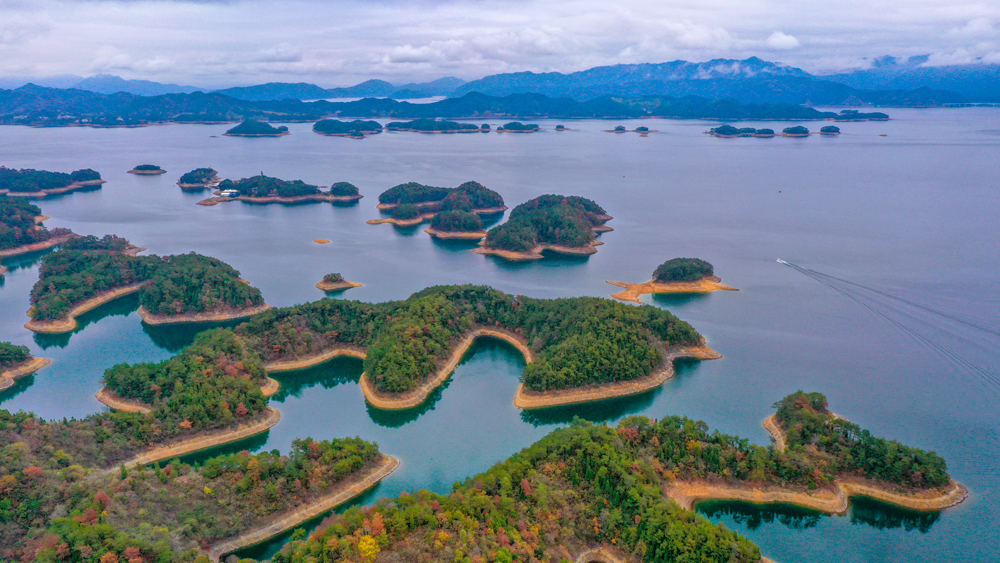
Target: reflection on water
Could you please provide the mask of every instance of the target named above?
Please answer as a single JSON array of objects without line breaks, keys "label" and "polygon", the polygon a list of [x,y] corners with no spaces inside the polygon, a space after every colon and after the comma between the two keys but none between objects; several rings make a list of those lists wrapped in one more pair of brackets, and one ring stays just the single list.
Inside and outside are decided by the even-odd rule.
[{"label": "reflection on water", "polygon": [[708,298],[710,294],[698,293],[692,294],[651,294],[653,303],[662,307],[670,309],[699,301]]},{"label": "reflection on water", "polygon": [[19,255],[14,257],[4,258],[1,263],[12,273],[20,269],[31,268],[39,264],[44,256],[54,251],[55,248],[46,249]]},{"label": "reflection on water", "polygon": [[[239,440],[207,449],[194,452],[179,457],[183,463],[194,465],[200,465],[210,458],[218,456],[231,454],[246,450],[250,452],[258,452],[266,445],[270,435],[270,430]],[[171,460],[166,460],[160,463],[167,463]]]},{"label": "reflection on water", "polygon": [[14,398],[22,393],[32,386],[34,383],[35,373],[20,379],[15,382],[14,385],[4,390],[0,391],[0,402],[9,400]]},{"label": "reflection on water", "polygon": [[305,369],[271,374],[280,384],[278,392],[272,396],[272,401],[283,402],[289,397],[300,397],[303,391],[318,385],[325,389],[331,389],[339,385],[347,383],[357,383],[363,370],[363,362],[355,357],[340,356],[322,364]]},{"label": "reflection on water", "polygon": [[903,529],[907,531],[917,530],[923,533],[929,532],[931,528],[940,518],[942,512],[927,512],[910,510],[867,497],[853,497],[851,501],[851,505],[849,514],[851,523],[865,525],[881,530],[888,529]]},{"label": "reflection on water", "polygon": [[703,501],[697,503],[695,507],[696,511],[716,522],[720,517],[727,517],[751,530],[757,530],[763,524],[777,522],[791,529],[801,530],[815,527],[822,518],[828,518],[829,514],[824,513],[789,504],[776,503],[766,504],[756,504],[739,501]]},{"label": "reflection on water", "polygon": [[69,343],[72,336],[80,332],[89,325],[106,318],[117,316],[128,316],[137,310],[139,306],[139,293],[135,292],[118,298],[76,317],[77,326],[72,332],[51,334],[39,333],[34,334],[34,341],[43,350],[54,347],[65,348]]},{"label": "reflection on water", "polygon": [[233,328],[242,323],[243,319],[228,320],[230,321],[152,325],[141,323],[143,332],[148,335],[151,341],[159,347],[172,352],[178,352],[193,342],[198,333],[215,328]]}]

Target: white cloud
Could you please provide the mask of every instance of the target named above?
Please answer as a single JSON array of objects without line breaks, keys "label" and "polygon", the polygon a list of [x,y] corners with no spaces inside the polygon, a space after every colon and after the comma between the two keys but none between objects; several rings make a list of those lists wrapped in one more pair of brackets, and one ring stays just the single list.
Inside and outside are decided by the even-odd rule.
[{"label": "white cloud", "polygon": [[989,37],[993,37],[998,35],[998,30],[994,28],[993,24],[988,18],[977,18],[967,22],[964,26],[950,29],[946,34],[947,37],[959,39],[971,39]]},{"label": "white cloud", "polygon": [[298,62],[302,61],[303,55],[302,50],[299,48],[287,43],[281,43],[269,48],[260,50],[257,55],[253,60],[256,62],[276,63],[285,62]]},{"label": "white cloud", "polygon": [[766,39],[766,44],[769,48],[779,50],[787,50],[794,49],[800,46],[800,42],[792,35],[788,35],[780,31],[775,31]]}]

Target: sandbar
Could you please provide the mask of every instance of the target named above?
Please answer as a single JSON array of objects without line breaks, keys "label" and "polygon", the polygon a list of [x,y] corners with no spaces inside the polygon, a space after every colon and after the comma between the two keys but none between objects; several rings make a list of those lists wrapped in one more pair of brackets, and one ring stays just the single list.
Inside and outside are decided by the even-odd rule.
[{"label": "sandbar", "polygon": [[708,347],[704,342],[698,346],[678,346],[668,348],[659,343],[655,344],[664,356],[663,362],[648,375],[630,380],[540,392],[527,389],[522,382],[519,386],[513,402],[516,407],[527,410],[582,403],[638,394],[657,388],[675,375],[674,361],[683,358],[702,360],[720,359],[722,355]]},{"label": "sandbar", "polygon": [[423,230],[433,237],[441,239],[463,239],[467,240],[474,239],[482,239],[487,235],[486,231],[471,232],[457,231],[442,231],[431,228]]},{"label": "sandbar", "polygon": [[273,308],[266,303],[243,309],[231,309],[194,313],[185,313],[177,315],[152,314],[143,306],[139,307],[138,312],[144,324],[152,325],[209,322],[218,322],[249,317]]},{"label": "sandbar", "polygon": [[316,285],[317,288],[327,292],[331,291],[335,291],[359,287],[363,287],[363,284],[344,280],[337,282],[329,282],[320,280]]},{"label": "sandbar", "polygon": [[738,289],[722,284],[720,278],[716,276],[712,276],[691,282],[683,282],[683,281],[663,283],[651,280],[641,284],[607,280],[606,283],[624,288],[624,291],[611,295],[611,297],[619,300],[640,303],[638,297],[644,294],[664,294],[673,293],[678,294],[707,293],[720,290],[731,291],[738,291]]},{"label": "sandbar", "polygon": [[139,291],[147,282],[140,282],[100,293],[95,296],[81,302],[71,309],[65,318],[44,320],[31,320],[23,326],[34,332],[51,334],[71,332],[77,328],[78,324],[75,317],[120,297]]},{"label": "sandbar", "polygon": [[209,558],[214,561],[220,561],[223,556],[243,548],[261,543],[283,532],[333,509],[372,488],[399,467],[400,461],[393,456],[381,453],[381,459],[368,471],[361,475],[355,475],[338,483],[324,496],[312,502],[272,517],[267,524],[227,539],[220,540],[212,544],[208,551]]},{"label": "sandbar", "polygon": [[14,385],[17,380],[32,374],[51,363],[51,359],[36,357],[30,357],[23,361],[9,366],[3,369],[0,373],[0,391],[6,390]]},{"label": "sandbar", "polygon": [[312,242],[319,244],[327,244],[331,242],[329,239],[316,239]]}]

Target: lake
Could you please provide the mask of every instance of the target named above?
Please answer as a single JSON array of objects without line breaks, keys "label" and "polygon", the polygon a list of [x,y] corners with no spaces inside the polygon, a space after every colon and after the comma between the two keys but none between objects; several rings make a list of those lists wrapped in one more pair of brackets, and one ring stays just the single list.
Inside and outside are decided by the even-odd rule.
[{"label": "lake", "polygon": [[[82,234],[118,234],[158,255],[196,251],[227,261],[263,292],[268,304],[284,306],[322,298],[314,284],[331,271],[365,285],[335,296],[375,302],[405,297],[429,285],[475,283],[533,297],[606,296],[619,291],[604,280],[647,281],[656,265],[672,257],[699,257],[712,262],[724,282],[741,290],[698,296],[641,298],[694,324],[723,359],[682,365],[674,379],[645,395],[577,407],[523,413],[511,404],[524,361],[511,347],[492,341],[478,341],[449,382],[422,408],[392,413],[370,409],[356,383],[361,363],[344,358],[309,370],[279,375],[284,388],[272,401],[283,418],[270,432],[238,447],[286,451],[294,438],[361,436],[401,459],[403,466],[359,502],[424,488],[447,493],[453,483],[485,470],[577,416],[611,423],[625,415],[682,415],[704,420],[712,427],[767,445],[769,436],[760,424],[776,400],[798,389],[826,393],[832,410],[879,435],[938,452],[947,460],[952,476],[972,490],[966,503],[938,514],[912,513],[862,498],[843,516],[828,516],[792,507],[723,502],[701,503],[698,511],[747,535],[773,560],[788,562],[970,562],[1000,559],[1000,461],[1000,298],[1000,157],[1000,111],[988,108],[889,110],[892,122],[842,123],[840,137],[718,139],[702,133],[716,124],[696,121],[645,120],[620,123],[659,130],[647,136],[604,133],[619,121],[563,121],[570,131],[553,132],[556,121],[539,121],[545,131],[534,134],[431,135],[388,132],[362,140],[315,135],[310,124],[292,124],[285,138],[223,138],[227,125],[171,125],[134,129],[0,127],[0,165],[62,171],[94,167],[108,182],[99,190],[38,201],[51,227],[66,227]],[[502,194],[510,207],[544,193],[592,197],[614,217],[597,254],[585,259],[552,258],[532,263],[510,263],[468,252],[472,243],[434,241],[420,229],[371,224],[379,192],[406,181],[453,187],[472,179]],[[195,328],[142,326],[133,295],[81,316],[81,328],[69,335],[35,335],[23,328],[31,286],[37,279],[40,254],[4,261],[10,269],[0,289],[0,339],[26,345],[53,364],[0,395],[0,408],[34,411],[46,418],[81,417],[105,408],[94,398],[104,370],[116,363],[165,360],[192,340]],[[367,196],[355,205],[195,205],[205,194],[186,194],[174,185],[181,173],[204,165],[232,178],[264,174],[322,185],[349,180]],[[132,176],[125,171],[147,162],[169,170],[162,176]],[[745,126],[782,129],[794,123],[748,121]],[[264,558],[281,545],[278,541],[247,553]],[[779,257],[808,270],[809,274],[775,262]]]}]

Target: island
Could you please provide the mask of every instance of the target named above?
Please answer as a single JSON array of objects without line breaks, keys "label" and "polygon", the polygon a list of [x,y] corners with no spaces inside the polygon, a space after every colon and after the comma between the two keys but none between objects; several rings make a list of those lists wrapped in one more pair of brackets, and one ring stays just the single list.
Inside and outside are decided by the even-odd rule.
[{"label": "island", "polygon": [[820,128],[820,135],[827,135],[832,136],[839,135],[840,131],[839,127],[835,126],[825,126]]},{"label": "island", "polygon": [[624,133],[631,132],[638,133],[642,136],[648,136],[649,132],[650,133],[660,132],[657,130],[652,130],[645,126],[639,126],[632,130],[628,130],[625,126],[620,125],[611,130],[605,130],[605,132],[618,133]]},{"label": "island", "polygon": [[139,175],[156,175],[165,174],[167,170],[163,170],[160,166],[149,164],[142,164],[128,171],[128,173]]},{"label": "island", "polygon": [[570,130],[561,124],[557,124],[555,128],[555,131],[563,131]]},{"label": "island", "polygon": [[639,303],[638,297],[644,294],[681,293],[707,293],[720,290],[733,291],[739,291],[737,289],[721,283],[721,279],[714,275],[714,267],[709,262],[696,258],[673,258],[663,263],[654,271],[652,279],[644,283],[631,283],[616,281],[606,281],[610,284],[624,288],[626,290],[610,296],[616,299]]},{"label": "island", "polygon": [[810,133],[807,127],[801,126],[796,126],[783,129],[782,134],[783,137],[808,137]]},{"label": "island", "polygon": [[490,229],[480,247],[471,251],[476,253],[497,256],[510,260],[535,260],[543,258],[543,250],[562,254],[584,256],[596,253],[596,246],[602,244],[594,234],[614,230],[604,224],[612,218],[596,202],[582,197],[555,195],[550,194],[537,197],[514,208],[506,222]]},{"label": "island", "polygon": [[404,131],[426,133],[476,133],[480,132],[480,127],[473,124],[465,123],[461,123],[445,120],[438,120],[426,118],[422,118],[407,122],[390,122],[384,128],[389,131]]},{"label": "island", "polygon": [[182,175],[176,184],[183,190],[188,191],[202,191],[200,190],[215,188],[222,180],[214,169],[210,168],[198,168]]},{"label": "island", "polygon": [[333,119],[324,119],[315,123],[312,130],[316,133],[328,136],[337,136],[353,138],[363,138],[367,135],[377,134],[381,132],[383,128],[381,124],[375,121],[355,120],[350,122]]},{"label": "island", "polygon": [[455,210],[481,215],[488,215],[501,213],[507,209],[501,195],[475,181],[468,181],[455,188],[447,188],[428,186],[414,182],[398,185],[380,194],[377,208],[390,214],[390,218],[369,220],[367,224],[393,224],[397,226],[413,226],[434,218],[438,213]]},{"label": "island", "polygon": [[240,124],[226,131],[223,136],[248,137],[277,137],[290,134],[286,126],[280,126],[276,128],[265,122],[258,121],[253,119],[247,119]]},{"label": "island", "polygon": [[194,253],[174,256],[137,256],[139,249],[123,238],[109,235],[99,239],[91,236],[69,241],[62,249],[43,258],[38,281],[31,290],[29,315],[31,319],[24,327],[35,332],[48,333],[72,332],[78,326],[76,317],[103,304],[132,293],[140,292],[140,315],[147,324],[210,322],[242,318],[267,310],[260,291],[239,278],[239,272],[219,260]]},{"label": "island", "polygon": [[731,125],[723,125],[718,127],[710,129],[708,133],[715,137],[726,138],[751,137],[765,138],[775,136],[773,129],[758,129],[747,127],[741,128],[737,128]]},{"label": "island", "polygon": [[874,121],[888,121],[890,117],[886,114],[881,112],[862,113],[857,110],[843,110],[831,118],[838,122],[851,122]]},{"label": "island", "polygon": [[50,360],[31,356],[29,349],[25,346],[15,345],[9,342],[0,342],[0,392],[10,388],[15,384],[17,380],[32,374],[49,364]]},{"label": "island", "polygon": [[[0,258],[10,257],[46,249],[65,243],[75,236],[70,230],[60,228],[49,230],[41,222],[48,217],[43,216],[40,208],[21,198],[13,198],[5,196],[0,196]],[[7,270],[0,265],[0,275]]]},{"label": "island", "polygon": [[489,124],[483,123],[480,128],[481,132],[485,133],[489,133],[491,129],[491,127]]},{"label": "island", "polygon": [[758,138],[772,138],[776,136],[775,130],[768,128],[763,128],[761,129],[757,129],[752,135],[753,137]]},{"label": "island", "polygon": [[11,169],[0,165],[0,196],[5,194],[9,197],[34,198],[39,199],[71,192],[96,189],[107,182],[101,178],[100,173],[91,169],[83,169],[68,173],[44,171],[29,169]]},{"label": "island", "polygon": [[433,237],[441,239],[481,239],[485,237],[487,232],[483,230],[482,220],[477,214],[461,209],[454,209],[440,212],[432,218],[430,227],[424,231]]},{"label": "island", "polygon": [[524,124],[520,122],[514,121],[505,124],[496,129],[497,132],[524,133],[532,133],[540,130],[538,124]]},{"label": "island", "polygon": [[211,206],[230,201],[241,201],[258,204],[275,203],[287,204],[317,202],[355,202],[363,197],[355,185],[345,182],[337,182],[325,193],[318,186],[307,184],[301,180],[288,181],[262,175],[255,176],[235,181],[227,179],[218,184],[215,197],[200,201],[198,205]]},{"label": "island", "polygon": [[325,275],[321,281],[316,284],[316,287],[327,292],[339,291],[364,286],[362,284],[345,280],[340,273],[330,273]]}]

